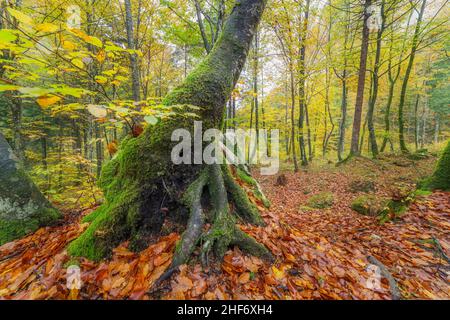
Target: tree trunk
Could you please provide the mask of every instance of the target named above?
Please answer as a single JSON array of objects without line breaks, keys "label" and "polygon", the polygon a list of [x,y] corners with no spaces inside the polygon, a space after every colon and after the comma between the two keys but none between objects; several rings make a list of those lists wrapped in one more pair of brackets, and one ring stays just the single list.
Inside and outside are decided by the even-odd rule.
[{"label": "tree trunk", "polygon": [[388,100],[387,101],[385,113],[384,117],[385,127],[385,131],[383,140],[382,145],[380,149],[381,152],[384,152],[386,146],[389,141],[390,146],[390,150],[393,151],[393,146],[392,141],[390,135],[390,112],[393,98],[395,83],[395,81],[390,81],[389,86]]},{"label": "tree trunk", "polygon": [[419,131],[418,112],[418,108],[420,95],[418,94],[417,93],[414,109],[414,137],[415,147],[416,151],[418,149],[419,137],[418,135]]},{"label": "tree trunk", "polygon": [[341,118],[339,124],[339,132],[338,145],[337,150],[338,160],[341,161],[343,160],[342,155],[344,151],[345,133],[345,128],[347,113],[347,81],[346,77],[348,76],[346,74],[347,72],[345,68],[343,72],[342,87],[342,91],[341,112]]},{"label": "tree trunk", "polygon": [[[169,273],[188,260],[198,242],[202,238],[201,258],[204,263],[208,263],[208,257],[211,250],[221,258],[230,245],[237,245],[246,251],[259,256],[271,258],[270,251],[237,228],[235,213],[245,221],[260,225],[264,223],[255,205],[250,202],[245,192],[234,180],[233,173],[252,179],[242,168],[233,169],[225,165],[196,163],[197,147],[194,143],[194,164],[175,164],[171,157],[173,147],[178,144],[172,140],[172,131],[183,128],[193,133],[194,118],[185,114],[194,112],[202,121],[203,130],[222,127],[225,104],[229,99],[245,62],[253,36],[256,30],[265,5],[265,0],[243,0],[236,4],[223,29],[222,33],[211,52],[188,76],[184,83],[166,96],[162,103],[178,110],[177,114],[153,126],[148,126],[141,135],[135,138],[129,137],[124,140],[114,158],[104,165],[99,183],[104,192],[106,200],[104,204],[85,219],[91,226],[67,248],[70,254],[97,260],[110,255],[113,248],[126,239],[130,239],[131,248],[137,250],[144,248],[153,237],[160,234],[165,219],[186,223],[187,226],[177,247]],[[202,199],[206,189],[210,196]],[[205,231],[206,223],[211,226]],[[205,201],[209,201],[209,205],[205,206]],[[228,206],[229,201],[235,205]],[[195,110],[188,106],[196,106]]]},{"label": "tree trunk", "polygon": [[[140,77],[139,72],[138,57],[136,53],[130,53],[131,76],[132,80],[132,92],[134,101],[141,101],[140,94]],[[127,35],[128,48],[133,50],[137,49],[136,48],[133,29],[133,23],[131,1],[129,0],[124,0],[125,8],[125,20]]]},{"label": "tree trunk", "polygon": [[300,44],[301,42],[299,61],[299,125],[298,123],[299,131],[299,143],[301,159],[301,165],[305,167],[308,163],[306,152],[305,142],[304,135],[304,126],[306,106],[305,88],[306,66],[305,62],[306,58],[306,40],[308,28],[309,10],[310,0],[307,0],[305,5],[304,18],[301,24],[300,33]]},{"label": "tree trunk", "polygon": [[295,143],[296,139],[295,126],[295,89],[294,72],[292,63],[291,61],[289,65],[290,73],[290,80],[291,102],[291,138],[290,136],[291,149],[294,165],[294,172],[298,172],[299,168],[298,167],[296,151]]},{"label": "tree trunk", "polygon": [[21,237],[36,230],[42,226],[47,225],[60,217],[59,213],[46,199],[26,174],[3,135],[0,132],[0,245]]},{"label": "tree trunk", "polygon": [[437,144],[439,140],[440,121],[440,118],[439,113],[435,113],[435,118],[434,135],[434,144]]},{"label": "tree trunk", "polygon": [[404,133],[404,127],[403,110],[405,103],[406,93],[409,79],[414,61],[415,55],[417,49],[420,32],[421,23],[426,5],[426,0],[423,0],[422,3],[417,20],[415,30],[413,37],[411,50],[406,71],[404,76],[401,90],[400,97],[398,112],[399,138],[400,148],[402,152],[408,152],[405,140]]},{"label": "tree trunk", "polygon": [[362,110],[364,95],[365,82],[366,68],[368,49],[369,39],[369,29],[367,23],[370,13],[367,11],[372,2],[371,0],[366,0],[364,6],[362,36],[359,71],[358,74],[358,83],[354,114],[352,135],[350,155],[359,154],[359,147],[358,145],[361,126]]},{"label": "tree trunk", "polygon": [[383,0],[381,3],[381,7],[380,11],[381,17],[381,26],[377,33],[376,48],[374,67],[372,75],[372,93],[369,99],[368,114],[368,122],[369,138],[372,155],[375,159],[379,152],[376,137],[375,129],[373,119],[374,112],[376,104],[378,92],[379,73],[381,52],[382,40],[383,33],[385,28],[385,16],[384,11],[385,1]]}]

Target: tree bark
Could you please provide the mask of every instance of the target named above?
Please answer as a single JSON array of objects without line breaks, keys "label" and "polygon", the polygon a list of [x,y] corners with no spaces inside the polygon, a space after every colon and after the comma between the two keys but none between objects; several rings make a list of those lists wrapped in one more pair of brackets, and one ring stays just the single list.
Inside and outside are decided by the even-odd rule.
[{"label": "tree bark", "polygon": [[385,1],[383,0],[381,3],[381,7],[380,11],[381,17],[381,26],[377,33],[376,48],[374,67],[372,75],[372,91],[371,95],[369,99],[368,114],[368,122],[369,138],[372,155],[375,159],[379,152],[376,137],[375,129],[373,119],[374,112],[376,104],[378,93],[379,74],[381,53],[382,41],[382,37],[385,27],[385,15],[384,11]]},{"label": "tree bark", "polygon": [[[131,71],[132,85],[133,101],[141,101],[140,92],[140,77],[139,72],[138,57],[136,53],[130,53],[130,61]],[[125,8],[125,21],[127,34],[127,38],[128,48],[133,50],[137,49],[136,48],[133,29],[133,23],[131,1],[129,0],[124,0]]]},{"label": "tree bark", "polygon": [[306,166],[308,162],[306,151],[304,135],[304,124],[306,113],[305,79],[306,75],[306,66],[305,62],[306,58],[306,40],[308,29],[309,12],[310,0],[307,0],[305,5],[304,16],[300,29],[300,39],[301,47],[300,45],[299,68],[299,125],[298,123],[299,131],[299,145],[300,149],[301,161],[302,166]]},{"label": "tree bark", "polygon": [[26,174],[2,133],[0,131],[0,245],[18,238],[36,230],[40,227],[48,224],[59,218],[59,213],[46,199]]},{"label": "tree bark", "polygon": [[408,63],[403,80],[400,96],[398,111],[399,138],[400,148],[402,152],[408,152],[408,149],[406,145],[404,134],[404,127],[403,110],[405,103],[407,88],[409,79],[414,61],[415,55],[417,49],[421,25],[422,20],[426,5],[426,0],[423,0],[418,16],[412,42],[412,44],[409,58]]},{"label": "tree bark", "polygon": [[367,59],[369,39],[369,29],[367,23],[370,13],[367,11],[372,2],[371,0],[366,0],[364,4],[363,22],[360,61],[358,76],[358,83],[354,114],[352,135],[350,155],[356,155],[360,153],[358,144],[361,126],[362,110],[363,101],[364,97],[365,81]]}]

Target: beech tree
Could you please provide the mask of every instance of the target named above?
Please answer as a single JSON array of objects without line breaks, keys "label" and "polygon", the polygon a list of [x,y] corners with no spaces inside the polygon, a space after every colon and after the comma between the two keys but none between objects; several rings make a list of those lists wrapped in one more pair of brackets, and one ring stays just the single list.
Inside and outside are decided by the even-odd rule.
[{"label": "beech tree", "polygon": [[[245,191],[234,181],[233,171],[252,179],[244,168],[231,168],[225,165],[175,165],[171,160],[171,149],[175,144],[171,139],[172,131],[177,128],[186,128],[193,132],[193,118],[186,114],[194,112],[203,122],[203,130],[210,128],[222,128],[224,109],[244,65],[249,48],[265,6],[265,0],[244,0],[235,4],[219,38],[208,56],[192,71],[183,84],[170,92],[163,101],[164,105],[171,106],[178,111],[175,116],[154,126],[148,126],[140,136],[125,138],[114,158],[103,167],[100,183],[105,195],[106,201],[102,206],[85,219],[92,222],[87,230],[69,246],[69,252],[75,256],[85,256],[95,261],[109,255],[112,249],[125,239],[130,239],[131,246],[136,249],[142,248],[149,236],[160,233],[165,218],[182,219],[189,210],[186,227],[175,253],[170,271],[186,261],[202,237],[202,260],[207,263],[210,251],[221,258],[230,245],[236,245],[251,254],[271,259],[271,255],[268,250],[236,226],[237,217],[257,225],[262,225],[263,221],[255,205],[250,202]],[[207,191],[210,205],[206,207],[202,198]],[[236,216],[230,210],[230,202],[234,203]],[[210,223],[211,227],[205,231],[205,222]]]}]

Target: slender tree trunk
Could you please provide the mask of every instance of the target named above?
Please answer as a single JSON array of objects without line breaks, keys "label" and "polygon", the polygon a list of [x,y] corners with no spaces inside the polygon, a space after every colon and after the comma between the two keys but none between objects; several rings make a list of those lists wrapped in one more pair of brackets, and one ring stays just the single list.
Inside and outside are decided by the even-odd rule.
[{"label": "slender tree trunk", "polygon": [[389,141],[391,151],[393,151],[393,146],[392,141],[390,137],[390,112],[393,98],[395,83],[394,81],[390,81],[389,84],[389,90],[386,107],[384,116],[385,128],[385,132],[382,144],[380,150],[382,152],[384,152],[386,146]]},{"label": "slender tree trunk", "polygon": [[382,38],[385,27],[385,12],[384,14],[385,1],[383,0],[381,3],[381,7],[380,11],[381,17],[381,24],[380,28],[377,33],[376,48],[374,67],[372,75],[372,93],[369,99],[368,114],[368,122],[369,138],[372,155],[375,159],[379,152],[377,143],[375,130],[373,118],[378,94],[379,73],[381,53],[382,42]]},{"label": "slender tree trunk", "polygon": [[304,126],[306,106],[305,88],[306,66],[305,62],[306,58],[306,40],[308,31],[309,9],[310,4],[310,0],[307,0],[305,5],[303,22],[301,20],[300,33],[299,31],[300,42],[299,71],[299,119],[298,123],[299,131],[299,142],[301,161],[301,166],[306,166],[308,162],[306,151],[304,135]]},{"label": "slender tree trunk", "polygon": [[367,22],[370,15],[368,9],[372,3],[372,0],[366,0],[364,4],[363,22],[360,61],[358,76],[358,83],[354,114],[352,135],[351,146],[350,154],[359,154],[359,145],[358,147],[361,125],[362,109],[364,96],[365,80],[367,59],[369,39],[369,30]]},{"label": "slender tree trunk", "polygon": [[197,19],[197,23],[199,27],[204,46],[206,53],[210,53],[211,49],[211,45],[209,42],[208,38],[203,22],[200,4],[199,4],[198,0],[194,0],[194,2],[196,10]]},{"label": "slender tree trunk", "polygon": [[419,139],[419,131],[418,112],[418,108],[420,96],[417,93],[416,98],[414,110],[414,135],[415,147],[416,151],[418,149]]},{"label": "slender tree trunk", "polygon": [[342,87],[341,114],[341,118],[339,124],[339,134],[337,152],[338,156],[338,160],[341,161],[343,160],[342,156],[344,152],[345,134],[345,129],[347,114],[347,78],[346,80],[347,75],[347,71],[348,70],[344,69],[342,77]]},{"label": "slender tree trunk", "polygon": [[437,144],[439,142],[439,138],[440,122],[440,118],[439,113],[435,113],[435,118],[434,135],[434,144]]},{"label": "slender tree trunk", "polygon": [[421,148],[423,149],[426,144],[426,128],[427,116],[427,112],[426,103],[424,103],[422,115],[422,127],[421,144]]},{"label": "slender tree trunk", "polygon": [[[130,56],[131,73],[132,83],[132,92],[134,101],[141,101],[140,92],[140,83],[139,66],[138,57],[136,53],[131,53]],[[131,0],[124,0],[125,8],[125,20],[127,35],[128,48],[136,51],[136,42],[134,38],[133,25],[133,16],[132,11]]]},{"label": "slender tree trunk", "polygon": [[259,141],[259,110],[258,87],[258,75],[259,59],[258,54],[259,56],[259,34],[257,30],[254,38],[253,57],[253,98],[254,102],[255,120],[256,139],[256,143],[255,148],[257,149],[258,147]]},{"label": "slender tree trunk", "polygon": [[412,44],[409,58],[408,63],[403,80],[400,96],[398,111],[399,138],[400,148],[402,152],[408,152],[405,140],[404,133],[404,127],[403,110],[405,103],[407,88],[409,79],[414,61],[415,55],[417,48],[420,34],[420,30],[424,12],[426,5],[426,0],[423,0],[421,6],[418,16],[412,42]]},{"label": "slender tree trunk", "polygon": [[292,63],[290,63],[290,80],[291,102],[291,135],[290,139],[291,147],[291,151],[293,159],[294,165],[294,172],[298,172],[299,169],[297,159],[295,143],[296,142],[295,123],[295,89],[294,72]]}]

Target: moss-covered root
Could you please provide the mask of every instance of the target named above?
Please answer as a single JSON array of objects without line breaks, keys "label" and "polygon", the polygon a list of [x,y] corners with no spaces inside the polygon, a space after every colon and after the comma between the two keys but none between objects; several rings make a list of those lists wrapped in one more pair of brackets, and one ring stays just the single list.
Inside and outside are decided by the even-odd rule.
[{"label": "moss-covered root", "polygon": [[437,164],[434,172],[432,176],[425,180],[421,185],[422,188],[433,189],[450,190],[450,140],[448,140],[447,144]]},{"label": "moss-covered root", "polygon": [[273,262],[274,258],[272,254],[268,250],[265,246],[259,243],[252,237],[247,234],[241,230],[236,228],[234,232],[233,241],[232,239],[231,245],[235,245],[245,252],[252,255],[260,257],[268,261]]},{"label": "moss-covered root", "polygon": [[[216,165],[209,166],[210,178],[209,184],[210,195],[214,211],[212,227],[205,236],[202,251],[202,260],[203,264],[208,264],[208,255],[211,248],[213,248],[215,256],[221,258],[225,253],[229,246],[235,244],[248,253],[257,256],[265,258],[271,258],[272,256],[266,248],[248,235],[241,231],[236,225],[236,220],[234,216],[230,214],[228,202],[227,190],[230,186],[234,189],[228,191],[232,196],[236,204],[236,193],[242,196],[240,200],[246,199],[246,195],[240,187],[235,184],[231,184],[232,177],[227,167]],[[257,222],[262,225],[262,219],[255,207],[256,212],[252,211],[247,211],[247,215],[251,213],[252,222]],[[241,214],[243,208],[249,210],[246,206],[240,209]],[[240,192],[244,193],[244,197]]]},{"label": "moss-covered root", "polygon": [[[232,192],[240,192],[242,199],[246,196],[243,190],[237,191],[240,187],[235,184],[231,184],[232,177],[230,171],[218,165],[209,165],[201,172],[199,177],[188,187],[183,197],[184,204],[190,207],[190,217],[185,231],[176,249],[171,265],[168,269],[155,283],[153,287],[157,287],[159,283],[170,277],[173,272],[182,264],[187,262],[195,247],[199,240],[202,239],[201,258],[203,265],[208,265],[210,252],[213,251],[216,257],[222,258],[230,245],[236,245],[246,252],[253,255],[272,261],[273,257],[269,250],[263,245],[259,243],[253,238],[239,229],[236,224],[236,219],[231,213],[229,209],[229,203],[227,190],[227,186],[233,186]],[[206,185],[209,191],[210,200],[212,207],[212,212],[207,216],[211,221],[212,226],[205,234],[201,235],[206,217],[203,213],[201,201],[203,191]],[[262,220],[255,207],[256,212],[252,212]],[[229,180],[227,185],[224,180]]]},{"label": "moss-covered root", "polygon": [[234,204],[236,208],[236,213],[245,221],[253,224],[262,226],[265,223],[261,217],[257,208],[254,204],[250,202],[246,193],[236,182],[233,177],[228,166],[224,165],[222,168],[224,182],[231,199]]},{"label": "moss-covered root", "polygon": [[258,198],[263,203],[266,208],[269,208],[271,204],[270,202],[263,192],[259,184],[256,179],[253,178],[249,172],[243,165],[239,165],[236,169],[236,173],[239,178],[243,181],[252,186],[252,191],[256,198]]},{"label": "moss-covered root", "polygon": [[183,202],[190,210],[190,215],[185,232],[183,234],[181,240],[177,246],[176,252],[172,262],[172,267],[181,265],[186,261],[192,253],[202,233],[205,219],[201,204],[201,197],[208,178],[208,174],[207,170],[203,170],[200,175],[189,187],[184,194],[183,198]]}]

